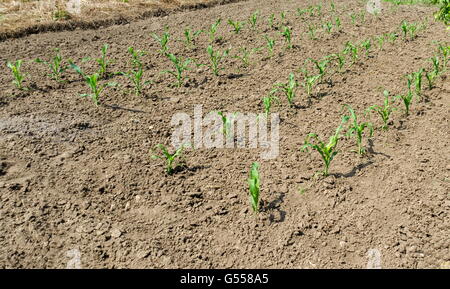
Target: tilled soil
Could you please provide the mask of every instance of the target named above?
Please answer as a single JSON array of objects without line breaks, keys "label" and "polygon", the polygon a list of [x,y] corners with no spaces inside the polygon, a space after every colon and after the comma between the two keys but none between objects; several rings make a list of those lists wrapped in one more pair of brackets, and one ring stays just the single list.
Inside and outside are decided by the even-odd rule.
[{"label": "tilled soil", "polygon": [[[319,24],[330,18],[329,4],[323,5],[323,17],[297,16],[295,10],[317,2],[251,0],[197,11],[188,11],[97,30],[81,30],[37,34],[0,43],[0,61],[24,59],[23,71],[29,74],[25,83],[31,90],[19,91],[12,86],[10,72],[3,66],[0,78],[0,268],[65,268],[73,256],[70,250],[78,249],[82,268],[366,268],[375,249],[381,253],[381,268],[438,268],[447,266],[450,260],[449,125],[449,73],[441,75],[433,89],[423,91],[422,101],[413,100],[410,116],[405,116],[401,104],[397,100],[388,132],[380,130],[381,122],[374,113],[364,116],[364,109],[383,102],[383,88],[400,95],[406,91],[405,74],[432,67],[429,59],[437,52],[434,41],[449,42],[448,31],[431,17],[436,7],[383,4],[385,9],[378,17],[368,14],[353,25],[349,14],[366,11],[360,1],[336,1],[336,15],[342,19],[342,31],[329,34],[319,28],[316,41],[306,35],[308,24]],[[288,107],[285,97],[273,111],[280,114],[280,154],[273,160],[260,159],[260,149],[186,149],[186,167],[169,176],[165,173],[163,161],[150,159],[150,150],[158,143],[170,145],[172,132],[171,119],[176,112],[183,112],[193,116],[194,105],[202,105],[203,114],[215,110],[259,113],[263,111],[261,99],[269,93],[275,82],[285,82],[292,71],[300,78],[298,70],[309,56],[316,59],[341,51],[347,41],[357,42],[384,33],[399,32],[401,20],[428,23],[415,39],[404,41],[401,36],[393,43],[386,42],[381,50],[374,44],[368,56],[361,52],[359,62],[327,77],[315,90],[313,102],[309,106],[303,88],[298,89],[294,107]],[[65,58],[71,58],[90,74],[97,69],[95,61],[81,62],[84,57],[97,58],[104,43],[111,45],[108,54],[114,61],[110,71],[124,71],[130,68],[127,48],[131,46],[149,52],[143,59],[145,69],[144,78],[154,82],[145,88],[143,96],[136,96],[129,80],[119,74],[102,83],[114,81],[121,86],[107,88],[101,98],[102,105],[96,107],[89,98],[82,98],[78,95],[89,90],[74,71],[64,73],[66,82],[59,84],[47,77],[47,67],[30,63],[37,57],[48,59],[57,46]],[[170,51],[183,57],[192,57],[198,63],[207,63],[208,36],[202,33],[193,49],[187,49],[181,41],[185,27],[205,30],[218,18],[224,19],[218,33],[223,39],[213,45],[219,50],[230,48],[234,56],[240,47],[265,47],[264,33],[276,39],[275,55],[269,59],[265,48],[253,54],[251,66],[245,69],[237,58],[226,57],[219,77],[214,77],[207,66],[193,66],[186,85],[180,88],[172,87],[173,77],[160,72],[172,67],[149,34],[161,34],[167,25],[172,35]],[[318,152],[300,152],[305,136],[314,131],[326,140],[333,134],[344,113],[343,104],[350,104],[363,119],[374,121],[374,137],[364,143],[368,153],[362,157],[355,153],[355,139],[343,137],[327,178],[315,173],[323,168]],[[250,166],[255,160],[261,163],[261,212],[256,216],[249,207],[247,179]],[[285,49],[279,31],[268,28],[267,17],[274,12],[279,22],[282,10],[287,12],[286,24],[294,29],[294,49]],[[245,21],[257,9],[262,16],[255,32],[246,27],[236,36],[226,22],[228,18]]]}]

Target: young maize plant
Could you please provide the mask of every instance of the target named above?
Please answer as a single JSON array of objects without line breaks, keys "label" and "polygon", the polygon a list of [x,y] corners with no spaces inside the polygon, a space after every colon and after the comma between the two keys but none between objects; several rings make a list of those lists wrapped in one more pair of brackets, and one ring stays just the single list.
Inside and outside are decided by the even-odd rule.
[{"label": "young maize plant", "polygon": [[[168,175],[172,175],[175,171],[175,169],[179,167],[180,165],[184,164],[184,159],[183,161],[182,156],[184,149],[188,146],[190,146],[188,144],[184,144],[182,145],[171,154],[168,150],[167,147],[161,144],[158,144],[155,148],[156,151],[156,149],[160,149],[162,153],[162,155],[152,154],[151,157],[153,159],[165,159],[166,163],[166,172]],[[180,158],[180,162],[179,160],[175,165],[176,158]],[[152,152],[153,153],[153,149]]]},{"label": "young maize plant", "polygon": [[168,31],[166,30],[162,35],[160,38],[157,34],[153,33],[152,36],[159,44],[160,45],[160,49],[159,53],[162,55],[165,55],[169,49],[168,44],[170,37],[170,35]]},{"label": "young maize plant", "polygon": [[317,39],[316,34],[316,29],[317,29],[315,25],[313,24],[309,24],[308,26],[308,30],[307,34],[308,34],[311,40],[315,40]]},{"label": "young maize plant", "polygon": [[[315,150],[320,154],[323,161],[325,167],[322,173],[325,177],[329,175],[329,168],[331,163],[334,158],[338,153],[337,148],[338,143],[341,137],[341,132],[343,129],[344,124],[348,121],[349,116],[344,116],[339,127],[336,130],[334,135],[330,137],[329,142],[326,144],[321,140],[317,134],[313,133],[308,134],[301,149],[302,153],[304,151],[308,152],[308,148]],[[310,142],[314,139],[314,143]]]},{"label": "young maize plant", "polygon": [[330,34],[331,33],[333,28],[333,24],[330,22],[325,22],[327,23],[323,24],[323,27],[326,32]]},{"label": "young maize plant", "polygon": [[215,20],[217,21],[211,25],[208,32],[209,32],[209,39],[210,43],[214,43],[216,40],[216,35],[218,28],[221,23],[222,19],[218,18],[220,19]]},{"label": "young maize plant", "polygon": [[100,76],[97,72],[91,75],[87,75],[82,71],[80,67],[73,63],[74,62],[69,61],[70,65],[71,68],[81,75],[92,92],[88,94],[80,94],[81,97],[86,97],[90,96],[97,107],[100,103],[100,96],[104,89],[108,87],[116,86],[117,84],[113,82],[112,83],[108,83],[103,85],[99,83]]},{"label": "young maize plant", "polygon": [[186,28],[184,31],[184,37],[185,37],[183,42],[184,42],[186,47],[189,49],[191,49],[195,47],[195,40],[200,34],[204,32],[203,30],[192,31],[191,28]]},{"label": "young maize plant", "polygon": [[361,42],[361,47],[365,49],[366,55],[368,58],[372,44],[371,39],[367,39]]},{"label": "young maize plant", "polygon": [[260,48],[255,48],[251,49],[251,50],[246,47],[242,47],[244,48],[239,48],[241,55],[238,54],[233,57],[236,58],[242,61],[244,67],[249,67],[250,63],[250,59],[252,54],[260,50]]},{"label": "young maize plant", "polygon": [[275,14],[272,13],[268,18],[268,22],[270,30],[271,29],[275,29],[277,28],[275,22]]},{"label": "young maize plant", "polygon": [[444,73],[447,69],[447,64],[449,59],[450,51],[450,46],[448,45],[444,45],[440,43],[438,47],[438,51],[441,53],[442,57],[442,70]]},{"label": "young maize plant", "polygon": [[436,75],[440,75],[441,72],[440,61],[439,57],[435,56],[433,57],[431,57],[430,60],[432,63],[433,67],[433,71],[434,71]]},{"label": "young maize plant", "polygon": [[286,26],[283,26],[281,33],[281,34],[284,38],[288,49],[293,48],[292,41],[292,32],[290,28]]},{"label": "young maize plant", "polygon": [[324,76],[325,76],[327,67],[330,60],[329,58],[325,58],[319,61],[320,60],[315,60],[311,58],[308,58],[307,61],[312,61],[318,70],[319,76],[320,81],[322,81]]},{"label": "young maize plant", "polygon": [[358,60],[359,59],[359,55],[358,54],[359,50],[358,46],[355,45],[350,42],[347,42],[345,46],[344,53],[345,54],[351,53],[351,56],[352,62],[350,66],[354,65]]},{"label": "young maize plant", "polygon": [[308,9],[305,9],[297,8],[297,15],[302,18],[303,18],[303,15],[308,12]]},{"label": "young maize plant", "polygon": [[314,87],[316,82],[320,79],[320,75],[310,75],[306,68],[302,68],[301,70],[303,74],[304,78],[304,81],[302,82],[302,86],[305,88],[308,99],[308,105],[311,105],[312,101],[312,91]]},{"label": "young maize plant", "polygon": [[428,82],[428,88],[429,90],[433,89],[435,80],[437,76],[434,71],[430,71],[432,72],[426,72],[425,75]]},{"label": "young maize plant", "polygon": [[341,21],[339,17],[336,17],[335,20],[335,26],[336,26],[338,31],[342,30],[341,29],[341,25],[342,27]]},{"label": "young maize plant", "polygon": [[379,105],[375,105],[371,106],[366,110],[369,111],[375,111],[382,118],[383,124],[382,129],[387,131],[391,113],[396,109],[390,106],[389,97],[390,92],[386,90],[385,89],[383,93],[385,97],[383,106]]},{"label": "young maize plant", "polygon": [[281,103],[279,102],[279,98],[273,95],[269,94],[269,95],[263,98],[264,112],[267,119],[269,115],[273,104],[274,103],[276,102],[277,104]]},{"label": "young maize plant", "polygon": [[229,18],[228,23],[231,27],[232,26],[233,29],[235,34],[239,34],[239,33],[242,29],[245,24],[245,22],[235,21],[234,21],[230,19]]},{"label": "young maize plant", "polygon": [[352,13],[348,16],[350,16],[352,24],[356,25],[357,15],[354,13]]},{"label": "young maize plant", "polygon": [[364,122],[358,123],[358,119],[356,114],[352,107],[349,105],[345,104],[344,106],[345,108],[346,106],[350,113],[350,116],[352,120],[352,124],[349,128],[346,134],[346,136],[350,137],[351,136],[355,136],[356,138],[357,145],[358,151],[357,149],[358,154],[362,155],[365,154],[365,149],[362,144],[362,140],[365,129],[368,128],[370,132],[369,133],[369,137],[372,137],[373,133],[373,127],[372,123],[368,122]]},{"label": "young maize plant", "polygon": [[113,62],[109,60],[108,61],[106,56],[108,48],[109,48],[108,44],[105,44],[102,46],[101,53],[102,54],[100,58],[96,59],[96,61],[100,66],[98,73],[102,78],[106,78],[109,76],[108,69],[109,64],[110,64]]},{"label": "young maize plant", "polygon": [[231,117],[227,117],[223,112],[219,111],[216,113],[221,117],[222,123],[222,131],[223,135],[227,138],[232,136],[231,133],[231,129],[233,122],[234,119],[237,114],[237,113],[232,114],[232,116]]},{"label": "young maize plant", "polygon": [[388,41],[392,44],[394,44],[398,37],[399,36],[395,33],[386,33],[384,34],[386,38],[387,40],[388,38]]},{"label": "young maize plant", "polygon": [[286,20],[286,13],[287,12],[283,11],[280,13],[281,23],[283,25],[284,25]]},{"label": "young maize plant", "polygon": [[413,82],[414,82],[415,88],[415,93],[416,95],[419,99],[420,100],[422,89],[422,81],[424,70],[422,67],[418,72],[414,72],[407,77],[411,77]]},{"label": "young maize plant", "polygon": [[250,174],[250,176],[248,180],[249,188],[249,196],[250,202],[252,209],[255,213],[259,213],[260,192],[260,178],[258,170],[259,170],[260,166],[258,162],[254,162],[251,167]]},{"label": "young maize plant", "polygon": [[273,57],[274,52],[275,40],[270,38],[266,35],[264,35],[264,37],[266,41],[266,45],[268,52],[268,56],[269,58]]},{"label": "young maize plant", "polygon": [[332,1],[330,4],[330,12],[334,13],[336,10],[335,3]]},{"label": "young maize plant", "polygon": [[61,81],[62,73],[64,73],[71,66],[67,65],[63,65],[63,60],[61,55],[59,49],[54,49],[55,53],[55,55],[52,60],[48,62],[39,58],[35,58],[34,62],[39,63],[45,64],[49,67],[51,72],[50,72],[49,76],[54,80],[59,82]]},{"label": "young maize plant", "polygon": [[229,49],[225,50],[226,51],[221,52],[217,50],[214,50],[212,46],[210,44],[207,48],[207,52],[209,56],[211,64],[209,65],[210,69],[212,69],[214,75],[217,76],[219,75],[220,70],[224,69],[223,68],[219,68],[219,63],[220,65],[221,60],[229,54]]},{"label": "young maize plant", "polygon": [[8,61],[7,63],[7,67],[10,68],[13,75],[14,79],[12,82],[19,90],[23,90],[24,89],[23,84],[22,84],[25,78],[25,74],[22,73],[20,69],[23,62],[22,60],[17,60],[13,63],[12,63]]},{"label": "young maize plant", "polygon": [[176,77],[177,81],[173,86],[180,87],[184,84],[183,83],[184,79],[188,78],[184,76],[183,77],[183,73],[188,70],[189,70],[189,65],[192,61],[191,59],[187,58],[187,59],[183,61],[181,57],[176,57],[174,54],[168,53],[167,56],[174,66],[176,70],[167,70],[162,72],[164,73],[168,73]]},{"label": "young maize plant", "polygon": [[145,53],[139,50],[135,50],[133,47],[129,47],[128,50],[132,57],[131,62],[133,67],[134,68],[127,72],[119,72],[118,74],[124,75],[130,79],[133,82],[135,90],[135,94],[138,96],[142,95],[143,87],[147,85],[151,84],[151,81],[144,81],[143,83],[143,65],[140,59],[141,56],[145,54]]},{"label": "young maize plant", "polygon": [[401,24],[401,29],[403,33],[403,36],[404,40],[407,40],[407,37],[409,34],[410,40],[414,40],[412,39],[416,38],[416,34],[418,27],[416,23],[408,23],[405,19]]},{"label": "young maize plant", "polygon": [[333,54],[329,56],[329,59],[332,60],[336,60],[338,68],[338,72],[342,72],[343,67],[344,69],[346,59],[345,56],[346,55],[342,52],[334,54]]},{"label": "young maize plant", "polygon": [[413,98],[413,93],[410,88],[411,86],[410,79],[408,79],[408,91],[406,95],[396,95],[395,98],[397,99],[401,99],[403,102],[405,106],[405,115],[408,116],[410,111],[410,106],[412,102]]},{"label": "young maize plant", "polygon": [[377,42],[379,50],[383,50],[383,46],[385,41],[385,36],[383,35],[378,35],[380,36],[375,36],[375,38]]},{"label": "young maize plant", "polygon": [[260,13],[258,9],[257,11],[256,11],[252,14],[248,20],[249,23],[252,29],[255,30],[256,28],[257,23],[259,14]]},{"label": "young maize plant", "polygon": [[274,95],[278,92],[280,91],[284,93],[284,94],[287,98],[289,104],[292,108],[294,106],[294,102],[295,94],[296,90],[299,85],[297,80],[295,80],[295,76],[293,72],[289,74],[289,79],[287,83],[278,83],[274,84],[274,87],[270,93],[270,95]]},{"label": "young maize plant", "polygon": [[131,55],[132,59],[131,58],[131,63],[133,67],[133,69],[136,69],[142,66],[141,57],[146,55],[146,51],[136,50],[132,47],[130,47],[129,46],[128,51]]}]

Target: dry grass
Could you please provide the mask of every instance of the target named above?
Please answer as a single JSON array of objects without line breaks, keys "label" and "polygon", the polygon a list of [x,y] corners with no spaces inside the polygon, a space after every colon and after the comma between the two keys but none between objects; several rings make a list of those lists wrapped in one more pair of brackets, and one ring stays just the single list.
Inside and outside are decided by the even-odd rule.
[{"label": "dry grass", "polygon": [[[115,0],[0,0],[0,34],[5,33],[13,33],[37,25],[48,25],[53,23],[69,21],[93,21],[117,18],[133,18],[147,12],[159,9],[174,9],[191,5],[200,4],[208,4],[219,1],[215,0]],[[79,12],[76,8],[73,3],[81,3]]]}]

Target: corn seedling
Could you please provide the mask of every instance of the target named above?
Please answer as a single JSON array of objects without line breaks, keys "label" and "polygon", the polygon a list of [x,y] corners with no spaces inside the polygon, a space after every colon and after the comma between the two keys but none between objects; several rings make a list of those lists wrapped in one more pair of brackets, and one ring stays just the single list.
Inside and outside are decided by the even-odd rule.
[{"label": "corn seedling", "polygon": [[160,47],[160,51],[159,51],[161,55],[165,55],[167,52],[169,48],[168,49],[168,44],[170,37],[170,35],[168,31],[165,31],[162,35],[161,37],[154,33],[152,35],[153,38],[159,43]]},{"label": "corn seedling", "polygon": [[124,75],[130,79],[134,85],[135,90],[135,94],[139,96],[140,95],[142,94],[143,88],[145,86],[151,84],[151,81],[143,81],[143,65],[140,59],[141,56],[145,53],[139,50],[135,51],[133,47],[129,47],[128,50],[132,57],[131,61],[133,66],[133,69],[127,72],[123,72],[117,73]]},{"label": "corn seedling", "polygon": [[447,64],[449,59],[450,51],[450,46],[441,44],[440,43],[438,49],[442,56],[442,70],[445,72],[447,68]]},{"label": "corn seedling", "polygon": [[82,76],[84,80],[90,89],[91,93],[87,94],[80,94],[80,96],[85,97],[86,97],[90,96],[94,102],[94,103],[97,107],[100,103],[100,96],[102,92],[103,92],[105,88],[118,85],[115,83],[108,83],[103,85],[99,83],[100,76],[97,72],[91,75],[86,75],[81,69],[81,68],[70,61],[70,67],[73,69]]},{"label": "corn seedling", "polygon": [[252,209],[255,213],[259,213],[260,192],[260,181],[259,170],[260,166],[258,162],[254,162],[251,167],[250,174],[250,176],[248,180],[249,188],[249,196],[250,202]]},{"label": "corn seedling", "polygon": [[269,95],[263,98],[264,111],[267,118],[271,110],[273,103],[275,102],[279,104],[279,100],[276,96],[269,94]]},{"label": "corn seedling", "polygon": [[330,4],[330,10],[333,14],[336,10],[335,3],[332,1]]},{"label": "corn seedling", "polygon": [[369,122],[363,122],[359,123],[358,120],[357,116],[353,108],[349,105],[345,104],[344,106],[345,108],[346,106],[350,113],[350,118],[352,119],[352,123],[348,130],[346,135],[349,137],[351,136],[355,136],[356,138],[357,145],[358,151],[357,149],[358,154],[362,155],[366,152],[362,144],[363,135],[366,128],[370,129],[369,130],[369,137],[372,137],[373,133],[373,125]]},{"label": "corn seedling", "polygon": [[185,144],[180,146],[179,148],[175,150],[175,152],[171,154],[168,150],[167,147],[161,144],[159,144],[154,148],[156,149],[160,149],[162,153],[161,155],[154,154],[150,156],[153,159],[164,159],[166,162],[166,172],[168,175],[172,175],[177,167],[184,163],[184,160],[180,160],[179,162],[175,164],[176,159],[178,158],[182,159],[182,154],[184,150],[188,145]]},{"label": "corn seedling", "polygon": [[390,106],[389,97],[389,91],[385,90],[384,91],[383,93],[385,97],[383,105],[374,105],[368,108],[368,111],[374,111],[382,118],[383,124],[382,129],[384,130],[388,130],[388,125],[392,111],[396,110]]},{"label": "corn seedling", "polygon": [[304,78],[302,85],[306,91],[306,92],[308,99],[308,104],[311,105],[312,99],[311,100],[312,91],[318,79],[319,80],[320,79],[320,75],[310,75],[306,68],[301,69],[301,70],[303,74]]},{"label": "corn seedling", "polygon": [[339,17],[336,17],[335,20],[335,24],[337,28],[338,31],[340,31],[341,27],[342,26],[341,21]]},{"label": "corn seedling", "polygon": [[275,43],[275,40],[270,38],[266,35],[264,37],[266,41],[266,46],[268,50],[268,56],[270,59],[273,55]]},{"label": "corn seedling", "polygon": [[437,75],[439,75],[441,73],[440,62],[439,57],[435,56],[433,57],[431,57],[430,60],[432,62],[433,68],[433,72]]},{"label": "corn seedling", "polygon": [[338,68],[338,72],[342,72],[342,70],[345,64],[346,58],[344,53],[338,53],[330,55],[330,59],[333,59],[337,61]]},{"label": "corn seedling", "polygon": [[336,130],[334,135],[331,136],[328,143],[326,144],[321,140],[317,134],[313,133],[308,134],[300,151],[304,151],[308,152],[308,148],[315,150],[320,154],[323,161],[325,167],[322,173],[324,176],[328,176],[329,168],[332,161],[338,153],[337,148],[338,143],[341,137],[341,131],[343,130],[343,126],[348,120],[348,116],[344,116],[340,125]]},{"label": "corn seedling", "polygon": [[184,42],[187,48],[190,49],[196,46],[194,44],[196,38],[202,33],[205,32],[202,30],[192,31],[191,28],[186,28],[184,31]]},{"label": "corn seedling", "polygon": [[239,56],[238,54],[234,56],[236,58],[242,61],[244,67],[248,67],[250,64],[250,59],[252,54],[261,49],[257,48],[249,49],[246,47],[242,47],[244,48],[240,48],[239,50],[241,54]]},{"label": "corn seedling", "polygon": [[408,90],[407,94],[403,95],[396,95],[395,98],[400,99],[402,100],[405,107],[405,115],[408,116],[410,111],[410,106],[412,102],[413,98],[413,94],[411,90]]},{"label": "corn seedling", "polygon": [[13,75],[14,79],[12,82],[18,89],[23,90],[24,88],[22,84],[25,78],[25,74],[22,73],[20,69],[23,62],[22,60],[17,60],[13,63],[12,63],[8,61],[7,63],[7,67],[10,68]]},{"label": "corn seedling", "polygon": [[220,19],[218,19],[217,21],[210,26],[209,33],[209,40],[212,44],[213,43],[216,41],[216,34],[219,26],[222,20]]},{"label": "corn seedling", "polygon": [[318,75],[320,80],[322,80],[326,73],[326,69],[328,64],[330,61],[329,57],[321,60],[315,60],[311,58],[306,59],[314,63],[315,67],[318,69]]},{"label": "corn seedling", "polygon": [[228,49],[222,52],[213,49],[213,48],[210,44],[207,48],[207,52],[209,56],[210,60],[211,63],[209,67],[212,69],[214,75],[217,76],[219,75],[220,70],[224,69],[223,68],[219,68],[219,65],[222,59],[228,55],[229,51]]},{"label": "corn seedling", "polygon": [[241,31],[245,23],[244,22],[234,21],[230,19],[228,20],[228,24],[232,26],[234,30],[234,33],[237,34]]},{"label": "corn seedling", "polygon": [[425,76],[428,82],[428,87],[430,91],[434,86],[434,83],[437,76],[438,76],[435,71],[430,71],[432,72],[427,72],[426,71]]},{"label": "corn seedling", "polygon": [[295,93],[298,86],[298,82],[299,81],[295,80],[295,76],[294,73],[290,73],[288,82],[286,83],[278,83],[274,84],[274,87],[270,93],[270,95],[273,95],[280,91],[287,97],[288,102],[291,107],[293,106],[293,102],[295,97]]},{"label": "corn seedling", "polygon": [[108,67],[111,62],[112,61],[107,60],[106,53],[107,55],[108,46],[109,45],[105,44],[102,46],[101,53],[101,57],[95,60],[100,66],[99,70],[98,72],[101,77],[104,78],[108,76]]},{"label": "corn seedling", "polygon": [[282,24],[285,23],[286,17],[286,12],[284,11],[283,10],[280,14],[281,22]]},{"label": "corn seedling", "polygon": [[131,55],[131,63],[134,69],[136,69],[142,66],[141,57],[147,54],[146,53],[146,52],[140,50],[136,50],[132,47],[130,47],[129,46],[128,51]]},{"label": "corn seedling", "polygon": [[356,25],[357,15],[353,13],[350,14],[352,24]]},{"label": "corn seedling", "polygon": [[297,8],[297,14],[299,17],[303,17],[304,14],[308,12],[308,9],[305,9]]},{"label": "corn seedling", "polygon": [[268,18],[268,20],[269,28],[272,29],[276,28],[275,23],[275,14],[272,13]]},{"label": "corn seedling", "polygon": [[331,22],[327,22],[324,24],[323,25],[324,30],[328,33],[331,33],[332,32],[333,24]]},{"label": "corn seedling", "polygon": [[284,37],[287,47],[287,48],[291,48],[293,47],[292,42],[292,32],[290,28],[286,26],[285,25],[282,29],[281,35]]},{"label": "corn seedling", "polygon": [[376,36],[375,38],[377,42],[379,50],[383,50],[383,46],[385,41],[385,36],[383,35],[378,35],[380,36]]},{"label": "corn seedling", "polygon": [[233,114],[229,117],[227,117],[223,112],[219,111],[217,113],[221,118],[223,127],[222,128],[222,132],[225,137],[231,137],[231,128],[233,123],[234,117],[238,114],[236,113]]},{"label": "corn seedling", "polygon": [[412,73],[412,78],[415,86],[415,90],[416,96],[420,98],[421,97],[422,85],[422,81],[424,70],[422,67],[418,72],[416,72]]},{"label": "corn seedling", "polygon": [[317,29],[315,25],[311,24],[309,24],[308,27],[308,32],[307,32],[311,40],[315,40],[317,39],[316,36],[316,29]]},{"label": "corn seedling", "polygon": [[388,33],[384,34],[385,36],[391,44],[394,44],[398,37],[399,36],[395,33]]},{"label": "corn seedling", "polygon": [[416,34],[418,27],[416,23],[408,23],[408,22],[404,20],[401,24],[401,29],[403,33],[403,37],[406,41],[408,34],[410,38],[410,40],[413,40],[416,36]]},{"label": "corn seedling", "polygon": [[164,71],[164,73],[168,73],[176,77],[177,81],[175,84],[176,87],[181,87],[185,78],[187,78],[182,74],[186,71],[190,69],[188,67],[192,60],[190,59],[182,60],[181,57],[177,57],[173,54],[169,53],[167,56],[174,66],[176,70],[168,70]]},{"label": "corn seedling", "polygon": [[345,47],[344,52],[345,54],[350,53],[351,53],[351,57],[352,61],[351,65],[355,64],[358,61],[359,57],[358,53],[359,49],[358,46],[355,45],[350,42],[347,42]]},{"label": "corn seedling", "polygon": [[362,42],[361,43],[361,48],[362,46],[365,50],[366,54],[366,56],[369,56],[370,51],[372,44],[371,39],[367,39]]},{"label": "corn seedling", "polygon": [[49,75],[51,78],[57,81],[61,81],[61,75],[71,66],[67,65],[63,65],[63,60],[61,55],[59,51],[59,49],[55,49],[55,55],[52,60],[48,62],[39,58],[35,59],[34,62],[39,63],[41,63],[47,65],[50,69],[51,73]]},{"label": "corn seedling", "polygon": [[255,30],[256,28],[257,20],[258,22],[259,11],[255,11],[250,17],[248,20],[249,23],[252,29]]}]

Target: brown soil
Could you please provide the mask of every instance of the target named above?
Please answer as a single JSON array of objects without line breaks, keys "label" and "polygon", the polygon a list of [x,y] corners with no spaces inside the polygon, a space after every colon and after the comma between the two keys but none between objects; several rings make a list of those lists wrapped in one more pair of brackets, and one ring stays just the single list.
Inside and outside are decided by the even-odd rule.
[{"label": "brown soil", "polygon": [[[341,33],[318,32],[319,40],[310,40],[305,33],[308,23],[319,23],[331,15],[328,5],[324,5],[325,18],[305,16],[303,20],[295,15],[295,10],[310,5],[289,1],[250,0],[245,2],[174,14],[101,29],[43,33],[0,42],[0,61],[24,59],[23,71],[29,74],[26,83],[32,90],[20,92],[12,86],[10,73],[4,65],[0,78],[0,268],[64,268],[69,260],[66,253],[74,248],[80,250],[82,268],[365,268],[369,249],[380,250],[382,268],[439,268],[450,262],[449,123],[449,74],[439,77],[433,90],[424,90],[424,101],[413,101],[410,116],[405,117],[399,103],[388,132],[379,131],[380,122],[376,115],[369,116],[377,128],[364,158],[354,153],[354,139],[344,138],[340,144],[340,152],[331,165],[329,177],[313,177],[323,167],[318,154],[298,151],[306,135],[314,131],[327,140],[339,123],[344,102],[351,105],[360,113],[371,105],[383,103],[382,87],[397,95],[406,89],[405,74],[432,66],[427,59],[437,53],[433,40],[450,41],[447,30],[431,18],[435,7],[411,6],[387,7],[378,18],[367,14],[365,23],[352,24],[348,13],[365,11],[359,1],[335,1],[343,24]],[[280,154],[275,160],[261,161],[257,149],[200,149],[186,151],[187,168],[171,176],[165,174],[162,162],[150,159],[150,149],[159,143],[170,144],[172,114],[178,112],[193,114],[194,105],[202,104],[204,113],[214,110],[233,112],[262,112],[261,98],[268,94],[275,82],[284,81],[310,57],[317,59],[341,50],[346,41],[358,41],[387,32],[399,32],[401,20],[422,21],[427,18],[428,25],[415,40],[386,43],[383,50],[374,47],[368,57],[362,54],[359,63],[331,76],[332,82],[319,84],[312,105],[308,107],[303,89],[299,89],[295,108],[288,108],[285,100],[275,110],[281,115]],[[252,33],[247,26],[237,37],[224,21],[218,30],[224,41],[214,46],[222,50],[231,46],[233,56],[240,46],[263,47],[263,32],[277,40],[275,57],[267,60],[265,49],[255,53],[251,68],[243,68],[238,59],[226,58],[220,77],[214,77],[206,66],[190,70],[188,86],[171,88],[172,76],[159,73],[167,68],[168,61],[157,53],[159,47],[150,36],[151,32],[161,33],[167,24],[173,36],[169,51],[207,63],[207,34],[201,36],[196,49],[188,50],[176,38],[182,38],[183,28],[205,29],[218,18],[244,20],[258,8],[265,19],[258,24],[258,33]],[[145,61],[145,78],[156,82],[141,96],[135,96],[129,81],[123,75],[112,78],[122,86],[108,89],[101,99],[103,105],[96,107],[91,100],[78,97],[88,89],[75,72],[65,72],[66,84],[58,84],[48,78],[46,66],[30,63],[37,57],[49,59],[52,48],[59,47],[63,56],[72,58],[90,73],[98,69],[94,61],[81,63],[83,57],[98,57],[103,43],[110,43],[109,55],[114,57],[113,72],[129,69],[128,46],[148,51]],[[262,212],[256,217],[249,208],[247,181],[249,168],[253,160],[261,163]],[[294,49],[284,51],[281,37],[267,26],[267,15],[287,11],[287,21],[294,31]]]}]

